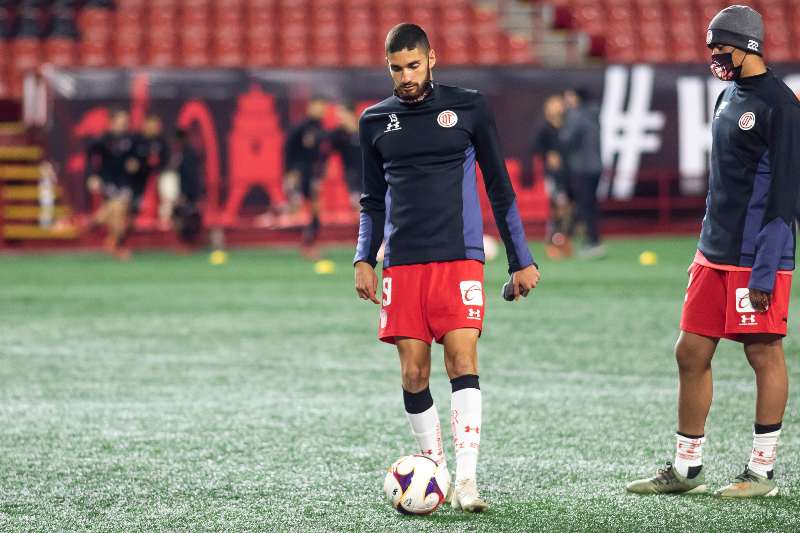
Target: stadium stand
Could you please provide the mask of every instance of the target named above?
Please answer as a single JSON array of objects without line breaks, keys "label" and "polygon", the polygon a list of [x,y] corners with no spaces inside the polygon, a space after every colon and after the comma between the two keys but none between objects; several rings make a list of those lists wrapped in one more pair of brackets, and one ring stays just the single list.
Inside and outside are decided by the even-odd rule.
[{"label": "stadium stand", "polygon": [[401,20],[413,20],[428,28],[432,35],[441,35],[440,54],[449,65],[536,63],[529,41],[504,30],[496,8],[488,7],[466,0],[435,0],[398,3],[382,0],[149,0],[86,1],[62,0],[47,2],[36,0],[0,1],[0,98],[19,98],[24,74],[42,65],[99,67],[116,66],[133,67],[142,66],[191,68],[237,66],[329,67],[336,66],[374,66],[382,63],[382,41],[389,28]]},{"label": "stadium stand", "polygon": [[[590,52],[610,62],[627,63],[641,62],[654,63],[686,63],[707,61],[708,53],[704,40],[706,24],[718,11],[730,3],[719,0],[548,0],[537,3],[542,6],[554,28],[566,31],[574,31],[586,34],[591,40]],[[789,45],[800,37],[800,11],[796,0],[736,0],[738,4],[750,5],[762,13],[767,29],[765,49],[771,61],[788,61],[800,59],[800,53]]]}]

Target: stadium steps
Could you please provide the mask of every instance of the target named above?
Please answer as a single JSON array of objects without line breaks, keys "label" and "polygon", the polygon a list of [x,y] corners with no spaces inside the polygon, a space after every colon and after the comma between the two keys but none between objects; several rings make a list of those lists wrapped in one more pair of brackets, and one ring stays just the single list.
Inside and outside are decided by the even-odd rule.
[{"label": "stadium steps", "polygon": [[[24,165],[14,164],[10,164],[6,165],[0,165],[0,180],[7,181],[38,181],[42,175],[39,167],[37,164],[28,164]],[[13,147],[2,147],[0,150],[0,154],[2,154],[3,148],[15,148]]]},{"label": "stadium steps", "polygon": [[5,245],[27,241],[56,241],[75,240],[79,238],[78,229],[68,222],[73,213],[70,208],[64,201],[64,195],[51,165],[44,161],[44,148],[31,140],[29,133],[21,123],[0,123],[0,249]]},{"label": "stadium steps", "polygon": [[10,146],[0,146],[0,161],[30,161],[39,162],[43,157],[43,151],[42,147],[33,145],[28,146],[22,145],[12,145]]},{"label": "stadium steps", "polygon": [[[3,210],[3,219],[7,221],[29,221],[38,220],[44,214],[44,210],[40,206],[24,205],[6,205]],[[60,218],[66,217],[71,215],[71,210],[65,206],[58,206],[53,209],[53,213],[55,217]]]},{"label": "stadium steps", "polygon": [[3,228],[3,237],[7,240],[76,240],[79,236],[79,232],[77,228],[73,226],[57,227],[43,227],[37,224],[5,224]]}]

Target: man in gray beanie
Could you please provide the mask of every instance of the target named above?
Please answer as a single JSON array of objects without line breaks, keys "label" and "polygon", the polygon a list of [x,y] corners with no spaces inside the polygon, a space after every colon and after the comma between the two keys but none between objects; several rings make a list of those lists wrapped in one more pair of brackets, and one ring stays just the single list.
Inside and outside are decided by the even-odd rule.
[{"label": "man in gray beanie", "polygon": [[631,482],[626,490],[641,494],[666,493],[698,493],[707,491],[702,454],[705,437],[705,424],[712,400],[711,362],[720,338],[742,343],[746,357],[755,373],[757,394],[752,452],[744,472],[715,494],[722,497],[775,496],[778,492],[773,470],[788,392],[788,381],[782,341],[787,332],[787,320],[796,241],[794,223],[800,180],[800,103],[790,89],[765,66],[762,56],[764,30],[761,15],[750,7],[734,5],[720,11],[709,24],[706,43],[712,51],[710,69],[717,78],[733,82],[717,98],[712,125],[712,151],[706,213],[690,275],[675,352],[679,370],[678,428],[675,461],[658,470],[655,477]]}]

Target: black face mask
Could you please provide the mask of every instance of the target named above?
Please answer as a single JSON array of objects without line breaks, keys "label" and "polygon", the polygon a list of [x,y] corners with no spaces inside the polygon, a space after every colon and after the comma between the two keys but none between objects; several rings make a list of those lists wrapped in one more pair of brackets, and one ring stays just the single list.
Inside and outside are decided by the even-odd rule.
[{"label": "black face mask", "polygon": [[740,77],[742,68],[741,63],[738,67],[734,65],[732,53],[724,53],[720,54],[712,54],[712,60],[709,66],[711,71],[714,76],[723,81],[735,81]]}]

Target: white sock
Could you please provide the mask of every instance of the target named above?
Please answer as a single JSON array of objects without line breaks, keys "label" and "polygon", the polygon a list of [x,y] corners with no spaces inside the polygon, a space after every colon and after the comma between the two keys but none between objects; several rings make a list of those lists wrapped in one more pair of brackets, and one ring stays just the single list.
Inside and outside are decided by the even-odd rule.
[{"label": "white sock", "polygon": [[753,434],[753,446],[748,466],[750,470],[763,477],[768,477],[768,473],[773,470],[776,459],[778,441],[781,429],[769,433]]},{"label": "white sock", "polygon": [[456,482],[466,479],[475,479],[480,442],[481,420],[481,390],[477,388],[465,388],[452,393],[451,402],[451,425],[456,457]]},{"label": "white sock", "polygon": [[441,465],[446,463],[446,459],[444,455],[440,420],[435,404],[421,413],[414,414],[405,412],[411,426],[412,433],[414,436],[422,454],[431,458]]},{"label": "white sock", "polygon": [[676,451],[675,460],[673,466],[682,477],[688,477],[689,467],[695,467],[702,466],[702,447],[706,439],[704,436],[698,439],[690,438],[676,433]]}]

